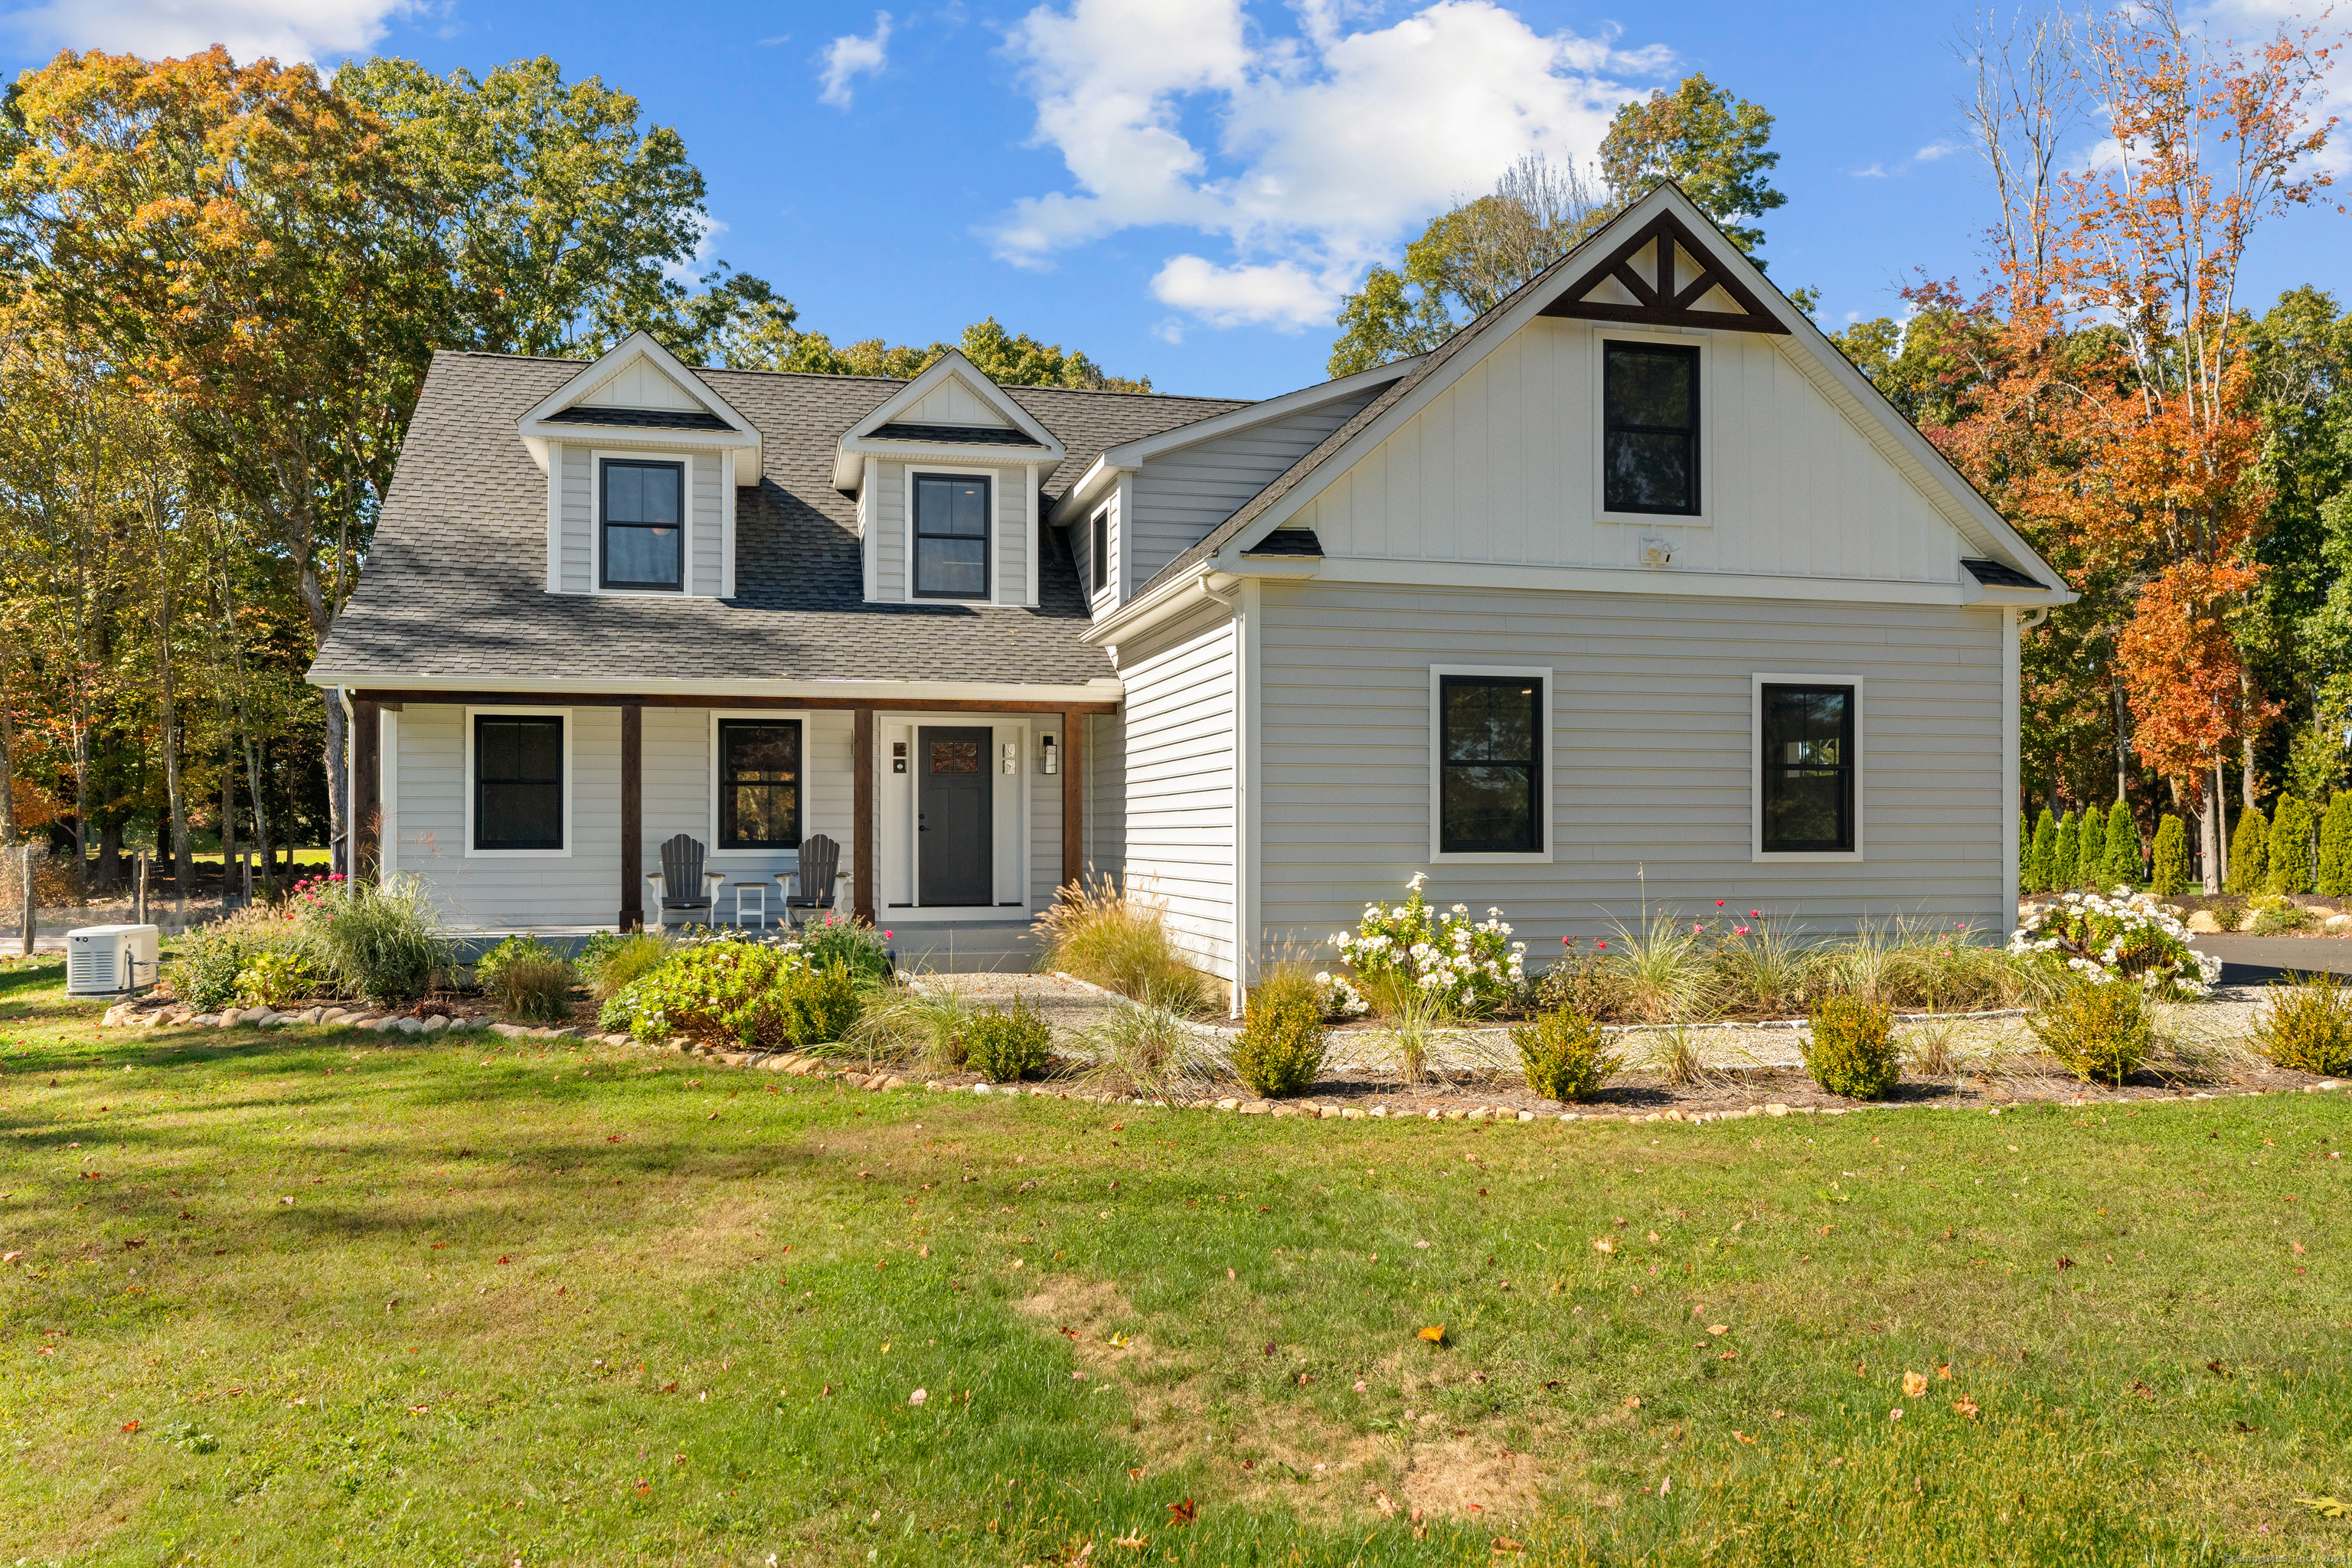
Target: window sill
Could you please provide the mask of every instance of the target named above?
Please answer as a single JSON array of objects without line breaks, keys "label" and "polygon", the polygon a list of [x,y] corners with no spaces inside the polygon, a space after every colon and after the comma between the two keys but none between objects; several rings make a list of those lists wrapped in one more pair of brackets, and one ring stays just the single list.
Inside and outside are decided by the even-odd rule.
[{"label": "window sill", "polygon": [[1752,861],[1758,864],[1786,863],[1860,862],[1865,858],[1862,850],[1836,851],[1773,851],[1759,848],[1752,851]]},{"label": "window sill", "polygon": [[1433,853],[1432,864],[1492,865],[1496,864],[1549,864],[1555,859],[1552,851],[1549,848],[1539,851],[1507,852],[1457,852],[1441,851]]},{"label": "window sill", "polygon": [[1682,527],[1686,528],[1711,528],[1711,520],[1705,514],[1615,512],[1603,510],[1595,515],[1595,523],[1601,525]]},{"label": "window sill", "polygon": [[492,850],[469,847],[466,852],[466,858],[570,858],[572,853],[569,848]]}]

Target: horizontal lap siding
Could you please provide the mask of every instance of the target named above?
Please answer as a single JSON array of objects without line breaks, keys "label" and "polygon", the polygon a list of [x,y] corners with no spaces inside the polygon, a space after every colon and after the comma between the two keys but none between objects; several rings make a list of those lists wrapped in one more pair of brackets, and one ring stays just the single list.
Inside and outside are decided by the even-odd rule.
[{"label": "horizontal lap siding", "polygon": [[1085,774],[1080,783],[1086,797],[1084,864],[1095,876],[1122,879],[1125,873],[1126,798],[1124,714],[1091,715],[1086,720]]},{"label": "horizontal lap siding", "polygon": [[1027,538],[1026,469],[1008,468],[995,471],[996,529],[992,547],[995,552],[993,598],[999,604],[1022,604],[1027,602],[1029,559]]},{"label": "horizontal lap siding", "polygon": [[[773,873],[793,869],[799,858],[793,850],[719,851],[710,795],[717,773],[711,709],[646,707],[644,712],[644,868],[658,870],[660,843],[684,831],[706,846],[708,869],[725,873],[729,883],[763,883],[768,886],[767,903],[772,917],[781,909],[781,893],[772,881]],[[854,824],[853,715],[824,710],[803,720],[802,837],[827,835],[842,847],[841,869],[849,869]],[[717,910],[723,920],[733,917],[734,894],[725,893]],[[729,717],[762,718],[759,713],[736,714],[721,710]]]},{"label": "horizontal lap siding", "polygon": [[1125,872],[1130,889],[1165,902],[1169,925],[1194,963],[1216,975],[1232,976],[1236,714],[1233,623],[1219,611],[1192,616],[1147,644],[1119,648],[1123,683]]},{"label": "horizontal lap siding", "polygon": [[567,593],[592,592],[593,458],[589,447],[567,445],[561,447],[562,485],[560,507],[560,591]]},{"label": "horizontal lap siding", "polygon": [[908,538],[906,468],[901,463],[877,463],[868,526],[875,529],[875,598],[881,602],[902,602],[908,597],[906,570]]},{"label": "horizontal lap siding", "polygon": [[717,596],[722,588],[723,519],[720,492],[720,461],[715,455],[697,455],[690,458],[691,480],[691,537],[690,594]]},{"label": "horizontal lap siding", "polygon": [[619,710],[614,708],[572,709],[570,750],[572,836],[569,856],[501,858],[466,854],[465,710],[460,706],[410,704],[401,712],[398,731],[399,870],[419,875],[446,920],[457,927],[499,930],[542,926],[612,925],[622,902],[619,875]]},{"label": "horizontal lap siding", "polygon": [[1049,729],[1024,724],[1012,732],[1026,733],[1019,751],[1024,787],[1029,798],[1029,879],[1026,891],[1028,907],[1038,912],[1051,907],[1061,881],[1062,820],[1062,781],[1059,775],[1049,777],[1042,773],[1036,738],[1045,732],[1060,733],[1057,724]]},{"label": "horizontal lap siding", "polygon": [[1369,403],[1374,394],[1369,392],[1229,435],[1199,443],[1147,461],[1135,476],[1136,518],[1128,531],[1128,584],[1146,584],[1174,558],[1198,542]]},{"label": "horizontal lap siding", "polygon": [[[1636,921],[1645,889],[1652,907],[1713,916],[1717,898],[1738,909],[1763,908],[1822,932],[1899,916],[2000,927],[2002,861],[2000,616],[1956,610],[1608,595],[1268,585],[1261,625],[1261,909],[1267,937],[1318,940],[1355,921],[1366,901],[1401,896],[1407,878],[1426,868],[1433,900],[1503,907],[1538,962],[1567,934],[1605,936],[1612,921]],[[1553,864],[1429,865],[1429,668],[1432,664],[1538,666],[1554,669]],[[1759,671],[1862,676],[1864,861],[1769,865],[1750,859],[1752,675]]]}]

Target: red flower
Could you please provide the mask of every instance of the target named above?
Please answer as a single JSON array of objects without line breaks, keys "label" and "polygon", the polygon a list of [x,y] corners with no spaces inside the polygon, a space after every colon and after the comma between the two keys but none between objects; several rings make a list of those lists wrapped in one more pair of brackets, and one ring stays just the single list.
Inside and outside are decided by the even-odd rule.
[{"label": "red flower", "polygon": [[1716,906],[1719,909],[1725,907],[1726,900],[1719,900],[1716,901]]}]

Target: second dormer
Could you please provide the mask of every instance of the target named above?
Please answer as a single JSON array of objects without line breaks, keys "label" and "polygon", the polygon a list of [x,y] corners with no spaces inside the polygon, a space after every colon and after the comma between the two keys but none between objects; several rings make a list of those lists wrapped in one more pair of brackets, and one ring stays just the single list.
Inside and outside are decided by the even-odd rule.
[{"label": "second dormer", "polygon": [[520,417],[518,434],[548,479],[546,588],[549,593],[728,598],[735,594],[736,491],[760,483],[761,447],[758,430],[703,380],[646,334],[639,331],[617,345]]},{"label": "second dormer", "polygon": [[1039,486],[1066,455],[1064,444],[960,353],[950,352],[854,425],[836,444],[835,488],[856,498],[866,602],[1036,605],[1042,574]]}]

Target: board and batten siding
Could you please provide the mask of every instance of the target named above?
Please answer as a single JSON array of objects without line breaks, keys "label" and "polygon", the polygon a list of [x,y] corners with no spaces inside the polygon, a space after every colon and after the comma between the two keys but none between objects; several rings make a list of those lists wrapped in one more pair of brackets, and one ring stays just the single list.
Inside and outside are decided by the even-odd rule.
[{"label": "board and batten siding", "polygon": [[455,928],[496,931],[551,927],[612,926],[619,912],[620,719],[616,707],[580,707],[570,710],[569,755],[572,830],[569,854],[562,857],[470,858],[466,854],[466,710],[462,705],[406,704],[397,725],[398,872],[418,876],[446,919]]},{"label": "board and batten siding", "polygon": [[1234,910],[1236,658],[1233,621],[1223,609],[1212,606],[1119,647],[1124,760],[1122,802],[1125,882],[1133,892],[1161,901],[1176,943],[1198,968],[1224,978],[1234,976],[1233,927]]},{"label": "board and batten siding", "polygon": [[[1259,800],[1263,844],[1257,891],[1263,940],[1318,942],[1356,923],[1365,902],[1401,900],[1411,876],[1426,870],[1430,902],[1502,908],[1538,967],[1558,953],[1562,935],[1598,939],[1639,923],[1643,907],[1695,920],[1757,909],[1816,936],[1902,917],[2000,931],[2007,813],[2002,789],[2002,615],[1951,608],[1487,590],[1267,584],[1259,619]],[[1554,721],[1547,794],[1555,843],[1551,863],[1430,864],[1430,667],[1434,664],[1550,668]],[[1759,672],[1861,677],[1861,861],[1757,863],[1750,845],[1754,674]]]},{"label": "board and batten siding", "polygon": [[1961,539],[1936,508],[1784,357],[1777,338],[1745,332],[1691,333],[1707,358],[1701,419],[1703,524],[1668,515],[1628,522],[1598,522],[1599,346],[1612,331],[1599,324],[1539,319],[1505,341],[1298,510],[1290,521],[1315,530],[1327,556],[1574,567],[1641,567],[1643,536],[1666,535],[1675,550],[1672,571],[1956,584]]},{"label": "board and batten siding", "polygon": [[1357,414],[1382,389],[1374,388],[1276,420],[1185,447],[1145,461],[1133,477],[1134,518],[1115,557],[1123,579],[1121,598],[1150,581],[1169,562],[1201,541],[1266,486]]}]

